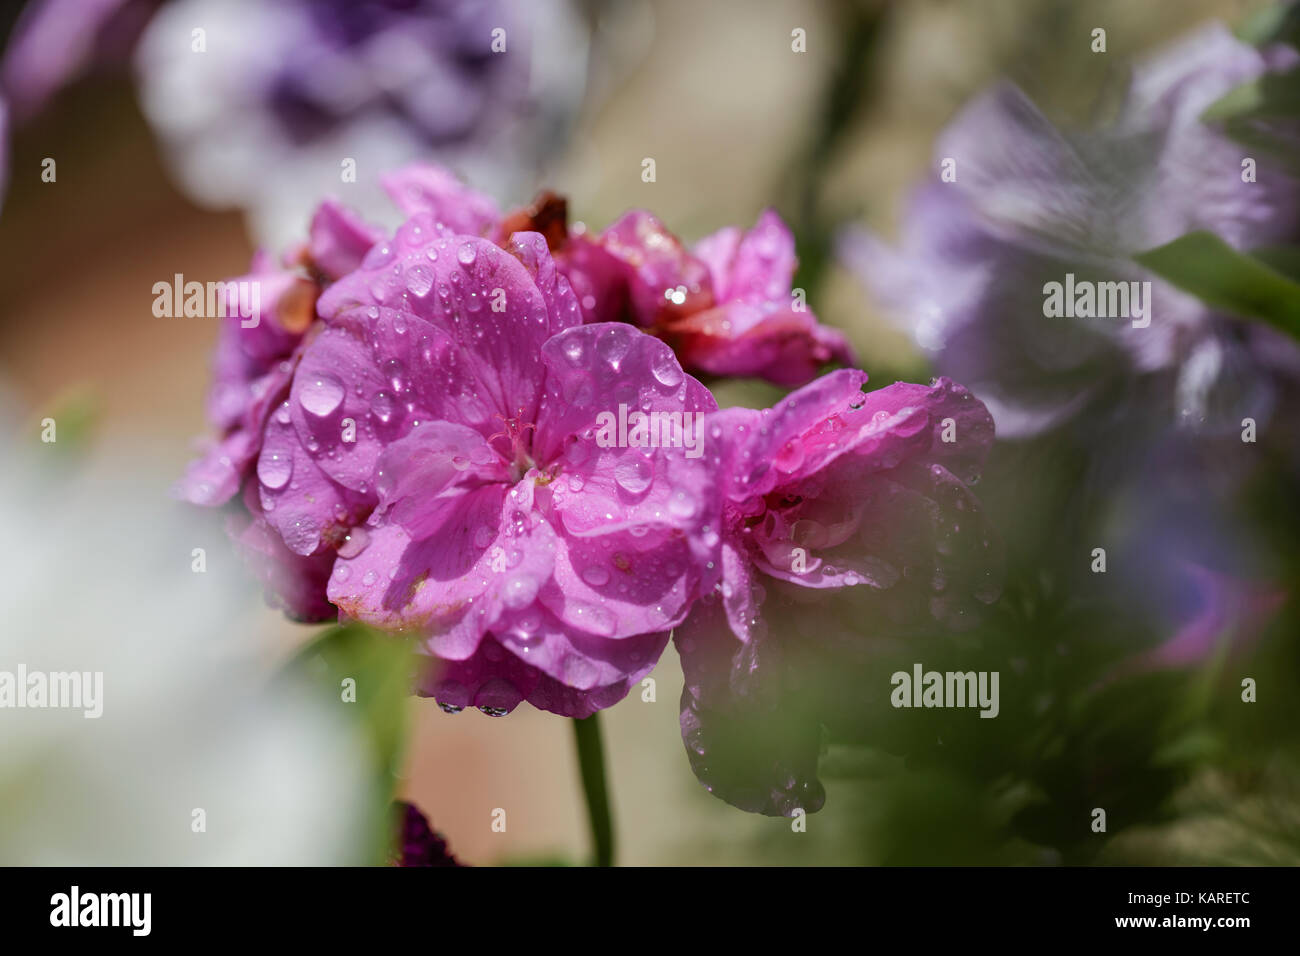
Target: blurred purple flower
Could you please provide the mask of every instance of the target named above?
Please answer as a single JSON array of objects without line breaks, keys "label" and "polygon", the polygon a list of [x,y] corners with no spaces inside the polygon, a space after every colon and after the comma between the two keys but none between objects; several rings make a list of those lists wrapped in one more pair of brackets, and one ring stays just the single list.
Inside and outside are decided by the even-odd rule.
[{"label": "blurred purple flower", "polygon": [[587,36],[566,0],[281,0],[180,0],[160,10],[141,39],[136,59],[143,110],[166,144],[178,175],[191,195],[213,206],[241,206],[252,211],[255,235],[266,244],[280,247],[294,235],[317,198],[346,185],[350,205],[371,216],[383,209],[378,173],[429,155],[474,172],[477,181],[508,188],[531,176],[556,148],[571,121],[584,88]]},{"label": "blurred purple flower", "polygon": [[[1143,271],[1131,257],[1199,228],[1212,231],[1240,250],[1295,237],[1300,218],[1300,193],[1295,180],[1260,156],[1257,182],[1242,182],[1243,148],[1199,119],[1205,108],[1230,89],[1267,71],[1294,66],[1300,58],[1291,47],[1256,49],[1237,40],[1221,25],[1211,25],[1136,70],[1114,121],[1088,130],[1059,130],[1016,88],[1002,83],[967,106],[936,142],[934,163],[955,160],[955,182],[932,176],[913,198],[898,250],[860,230],[842,237],[842,257],[933,359],[937,368],[977,390],[992,410],[1003,438],[1027,437],[1088,416],[1100,432],[1116,419],[1144,415],[1156,428],[1173,420],[1209,433],[1237,429],[1246,415],[1264,422],[1277,405],[1276,382],[1300,381],[1300,349],[1269,327],[1228,317]],[[1135,327],[1125,318],[1093,319],[1046,318],[1043,285],[1063,281],[1068,272],[1090,281],[1152,280],[1149,327]],[[1145,401],[1130,401],[1139,388]]]},{"label": "blurred purple flower", "polygon": [[[720,599],[705,598],[674,635],[686,678],[680,724],[693,770],[709,791],[741,809],[775,815],[820,809],[824,794],[816,777],[820,723],[833,723],[837,706],[818,696],[827,686],[808,679],[816,666],[849,672],[867,640],[859,624],[850,635],[839,633],[825,604],[831,592],[861,592],[865,601],[858,614],[871,620],[873,637],[890,627],[928,621],[959,628],[975,623],[976,612],[999,597],[1002,571],[1000,545],[967,484],[976,481],[994,435],[988,410],[965,389],[944,378],[929,387],[900,383],[864,395],[865,373],[845,369],[825,376],[764,412],[734,407],[709,416],[710,435],[718,442],[723,489]],[[806,603],[812,590],[820,591],[818,612],[810,615]]]}]

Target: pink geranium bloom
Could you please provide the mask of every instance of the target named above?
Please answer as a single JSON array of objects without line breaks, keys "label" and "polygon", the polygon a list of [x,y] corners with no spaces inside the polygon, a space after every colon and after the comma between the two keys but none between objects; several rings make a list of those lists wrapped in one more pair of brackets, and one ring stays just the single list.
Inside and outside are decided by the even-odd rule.
[{"label": "pink geranium bloom", "polygon": [[[362,266],[329,288],[318,305],[326,326],[304,351],[289,396],[287,422],[272,418],[258,468],[268,518],[296,554],[314,554],[372,505],[374,513],[338,552],[327,595],[345,614],[386,629],[420,633],[428,653],[442,662],[426,689],[448,709],[476,705],[497,714],[525,700],[558,713],[582,717],[621,698],[651,667],[702,587],[712,587],[710,560],[717,548],[716,491],[708,459],[684,447],[606,447],[599,433],[603,414],[662,413],[695,427],[716,406],[708,390],[684,373],[667,345],[623,323],[584,325],[578,303],[538,233],[517,232],[505,250],[486,239],[452,233],[427,212],[407,220],[392,241],[373,247]],[[275,480],[269,489],[263,464],[275,455]]]},{"label": "pink geranium bloom", "polygon": [[853,364],[856,358],[844,335],[822,325],[791,289],[797,263],[792,235],[775,212],[766,209],[748,232],[730,226],[705,238],[690,252],[652,215],[640,210],[627,213],[600,236],[600,245],[626,267],[632,319],[670,342],[686,367],[715,376],[758,377],[783,386],[799,386],[811,380],[820,368],[831,361]]},{"label": "pink geranium bloom", "polygon": [[575,291],[586,322],[629,321],[668,341],[687,370],[711,375],[759,377],[786,387],[805,384],[828,362],[854,363],[853,351],[842,334],[821,324],[791,288],[796,265],[793,237],[776,212],[767,209],[749,232],[731,226],[701,240],[692,252],[650,212],[631,210],[598,235],[568,227],[565,200],[546,192],[531,206],[502,215],[495,203],[438,167],[416,164],[385,177],[385,186],[408,215],[423,211],[456,232],[486,236],[503,245],[516,230],[543,233],[559,267]]},{"label": "pink geranium bloom", "polygon": [[[834,593],[858,597],[858,611],[877,632],[920,620],[956,628],[971,624],[978,609],[998,598],[1001,580],[1001,549],[970,490],[994,437],[992,420],[986,408],[965,389],[945,378],[928,387],[901,383],[864,394],[865,372],[844,369],[827,375],[766,410],[727,409],[708,418],[723,477],[720,599],[704,599],[674,636],[686,676],[680,724],[694,771],[709,790],[742,809],[779,815],[819,809],[824,796],[815,774],[820,724],[832,722],[834,702],[821,696],[798,708],[785,699],[800,690],[814,664],[832,671],[849,667],[863,642],[860,626],[840,634],[825,598]],[[779,736],[754,733],[769,713],[781,713]],[[801,606],[817,590],[823,602],[814,616]]]}]

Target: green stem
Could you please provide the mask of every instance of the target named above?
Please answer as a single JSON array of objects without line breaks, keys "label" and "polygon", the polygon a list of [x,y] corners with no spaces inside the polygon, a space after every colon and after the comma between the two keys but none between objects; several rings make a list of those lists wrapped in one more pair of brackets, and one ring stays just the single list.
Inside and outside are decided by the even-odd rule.
[{"label": "green stem", "polygon": [[573,721],[578,756],[594,848],[594,866],[612,866],[614,850],[614,839],[599,720],[599,715],[594,714],[587,718]]}]

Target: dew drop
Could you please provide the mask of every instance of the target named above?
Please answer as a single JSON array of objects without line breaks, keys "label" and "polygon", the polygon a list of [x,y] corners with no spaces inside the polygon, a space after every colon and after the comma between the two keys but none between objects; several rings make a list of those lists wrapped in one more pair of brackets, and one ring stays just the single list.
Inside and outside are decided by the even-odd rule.
[{"label": "dew drop", "polygon": [[650,485],[654,474],[654,467],[650,460],[638,454],[629,453],[624,455],[615,467],[615,481],[623,489],[629,493],[634,495],[643,493]]},{"label": "dew drop", "polygon": [[599,565],[591,565],[582,571],[581,576],[585,582],[593,587],[600,587],[608,583],[610,575],[606,569]]},{"label": "dew drop", "polygon": [[379,420],[385,424],[391,422],[394,412],[394,404],[392,396],[388,393],[384,391],[379,391],[374,397],[371,404],[371,409]]},{"label": "dew drop", "polygon": [[338,550],[338,555],[343,558],[348,559],[355,557],[365,549],[369,542],[369,534],[364,528],[358,527],[351,530]]},{"label": "dew drop", "polygon": [[682,382],[683,374],[678,363],[670,349],[664,348],[656,351],[656,355],[652,363],[652,375],[665,387],[674,388]]},{"label": "dew drop", "polygon": [[427,295],[433,286],[433,276],[431,270],[421,264],[416,264],[409,269],[406,274],[406,287],[411,294],[421,298]]},{"label": "dew drop", "polygon": [[616,369],[621,361],[628,351],[633,337],[629,334],[625,328],[611,328],[600,337],[597,344],[597,349],[602,359]]},{"label": "dew drop", "polygon": [[374,269],[381,268],[392,260],[394,256],[393,250],[389,244],[385,242],[376,244],[368,251],[363,260],[362,265],[364,269]]},{"label": "dew drop", "polygon": [[578,365],[582,363],[584,351],[581,339],[577,335],[567,337],[563,345],[564,355],[571,364]]},{"label": "dew drop", "polygon": [[300,403],[305,410],[318,417],[324,417],[333,413],[342,403],[345,393],[344,387],[337,379],[327,374],[320,374],[309,378],[300,392],[299,399]]},{"label": "dew drop", "polygon": [[263,485],[269,489],[276,490],[282,488],[288,483],[292,473],[293,464],[291,454],[287,447],[278,446],[273,448],[268,446],[264,448],[258,460],[257,469],[258,478]]}]

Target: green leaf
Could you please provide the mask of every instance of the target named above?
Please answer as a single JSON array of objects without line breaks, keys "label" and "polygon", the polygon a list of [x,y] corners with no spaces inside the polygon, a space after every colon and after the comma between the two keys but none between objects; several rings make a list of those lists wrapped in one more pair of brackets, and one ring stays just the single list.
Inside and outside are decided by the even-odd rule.
[{"label": "green leaf", "polygon": [[1212,233],[1197,231],[1183,236],[1165,245],[1137,255],[1135,260],[1171,283],[1214,307],[1238,316],[1261,320],[1300,340],[1300,284],[1277,271],[1255,256],[1237,251]]},{"label": "green leaf", "polygon": [[1280,133],[1279,121],[1291,121],[1300,111],[1300,68],[1284,73],[1267,73],[1231,89],[1203,111],[1201,118],[1203,122],[1221,125],[1223,132],[1242,144],[1271,154],[1293,172],[1300,171],[1300,164],[1295,155],[1295,143]]},{"label": "green leaf", "polygon": [[1287,43],[1293,46],[1300,46],[1300,13],[1292,4],[1279,2],[1264,8],[1245,18],[1235,32],[1242,41],[1255,46],[1278,42]]},{"label": "green leaf", "polygon": [[1294,70],[1284,73],[1267,73],[1234,87],[1204,110],[1201,116],[1203,121],[1209,123],[1237,119],[1262,119],[1292,117],[1300,106],[1300,70]]}]

